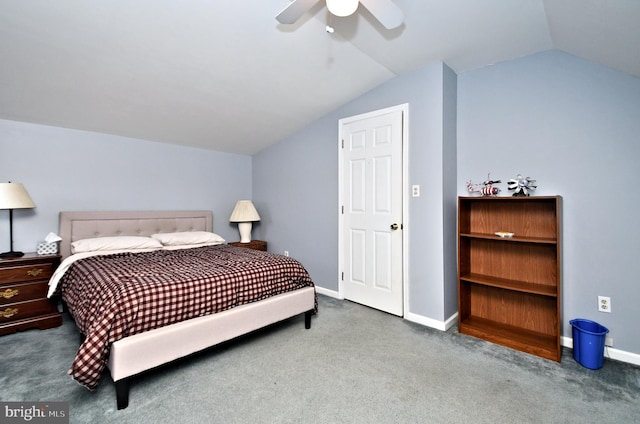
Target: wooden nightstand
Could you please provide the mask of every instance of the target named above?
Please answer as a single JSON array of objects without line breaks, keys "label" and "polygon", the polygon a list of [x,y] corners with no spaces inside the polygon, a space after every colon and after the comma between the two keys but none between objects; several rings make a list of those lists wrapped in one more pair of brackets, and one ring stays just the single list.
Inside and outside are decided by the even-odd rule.
[{"label": "wooden nightstand", "polygon": [[59,264],[61,257],[57,255],[40,256],[33,253],[26,253],[22,258],[0,259],[0,335],[7,334],[32,328],[46,329],[62,325],[62,318],[55,304],[47,298],[48,286],[49,279]]},{"label": "wooden nightstand", "polygon": [[246,243],[237,242],[233,242],[229,243],[230,245],[252,249],[254,250],[267,251],[267,243],[266,241],[258,240],[251,240],[250,242]]}]

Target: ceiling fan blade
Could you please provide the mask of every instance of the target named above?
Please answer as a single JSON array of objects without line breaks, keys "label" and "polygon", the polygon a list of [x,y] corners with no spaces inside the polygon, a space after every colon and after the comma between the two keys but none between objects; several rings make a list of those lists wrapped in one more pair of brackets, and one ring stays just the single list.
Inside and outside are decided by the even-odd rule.
[{"label": "ceiling fan blade", "polygon": [[396,28],[402,24],[404,19],[404,15],[401,9],[390,0],[360,0],[360,3],[369,10],[374,17],[380,21],[380,22],[385,28],[390,29]]},{"label": "ceiling fan blade", "polygon": [[296,22],[299,18],[316,4],[320,0],[293,0],[291,4],[285,7],[276,17],[277,21],[283,24],[292,24]]}]

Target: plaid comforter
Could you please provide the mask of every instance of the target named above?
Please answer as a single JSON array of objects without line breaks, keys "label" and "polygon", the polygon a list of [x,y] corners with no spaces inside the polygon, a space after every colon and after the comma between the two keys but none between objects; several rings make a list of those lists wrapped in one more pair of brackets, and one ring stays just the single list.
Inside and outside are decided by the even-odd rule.
[{"label": "plaid comforter", "polygon": [[79,329],[87,336],[78,351],[69,373],[80,383],[90,389],[95,388],[105,367],[111,344],[125,337],[185,320],[218,312],[313,284],[305,268],[295,259],[265,252],[224,245],[178,250],[162,250],[140,253],[124,253],[86,258],[73,263],[60,281],[63,298]]}]

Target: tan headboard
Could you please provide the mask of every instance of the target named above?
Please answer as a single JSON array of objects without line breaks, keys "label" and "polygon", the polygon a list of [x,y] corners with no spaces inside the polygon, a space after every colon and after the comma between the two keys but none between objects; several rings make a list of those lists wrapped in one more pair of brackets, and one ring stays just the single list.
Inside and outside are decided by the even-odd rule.
[{"label": "tan headboard", "polygon": [[164,233],[186,231],[213,231],[213,213],[209,211],[92,211],[68,212],[60,212],[59,221],[59,234],[62,239],[60,243],[60,254],[65,258],[71,254],[71,242],[82,239],[98,237],[135,235],[140,236],[148,236],[155,233]]}]

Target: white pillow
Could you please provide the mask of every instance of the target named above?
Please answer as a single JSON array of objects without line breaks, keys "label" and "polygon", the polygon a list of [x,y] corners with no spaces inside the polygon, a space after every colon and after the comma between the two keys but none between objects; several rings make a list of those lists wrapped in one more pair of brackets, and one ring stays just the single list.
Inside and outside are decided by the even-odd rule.
[{"label": "white pillow", "polygon": [[219,245],[223,243],[217,242],[211,242],[209,243],[196,244],[180,245],[167,245],[163,246],[163,250],[176,250],[187,249],[203,247],[210,246]]},{"label": "white pillow", "polygon": [[162,248],[162,245],[159,241],[149,237],[135,236],[115,236],[113,237],[102,237],[78,240],[71,243],[71,252],[75,254],[76,253],[99,251],[122,250],[155,249]]},{"label": "white pillow", "polygon": [[152,234],[151,237],[165,246],[192,245],[196,245],[209,244],[207,245],[221,244],[226,243],[224,239],[215,233],[203,231],[186,231],[188,232],[161,233]]}]

